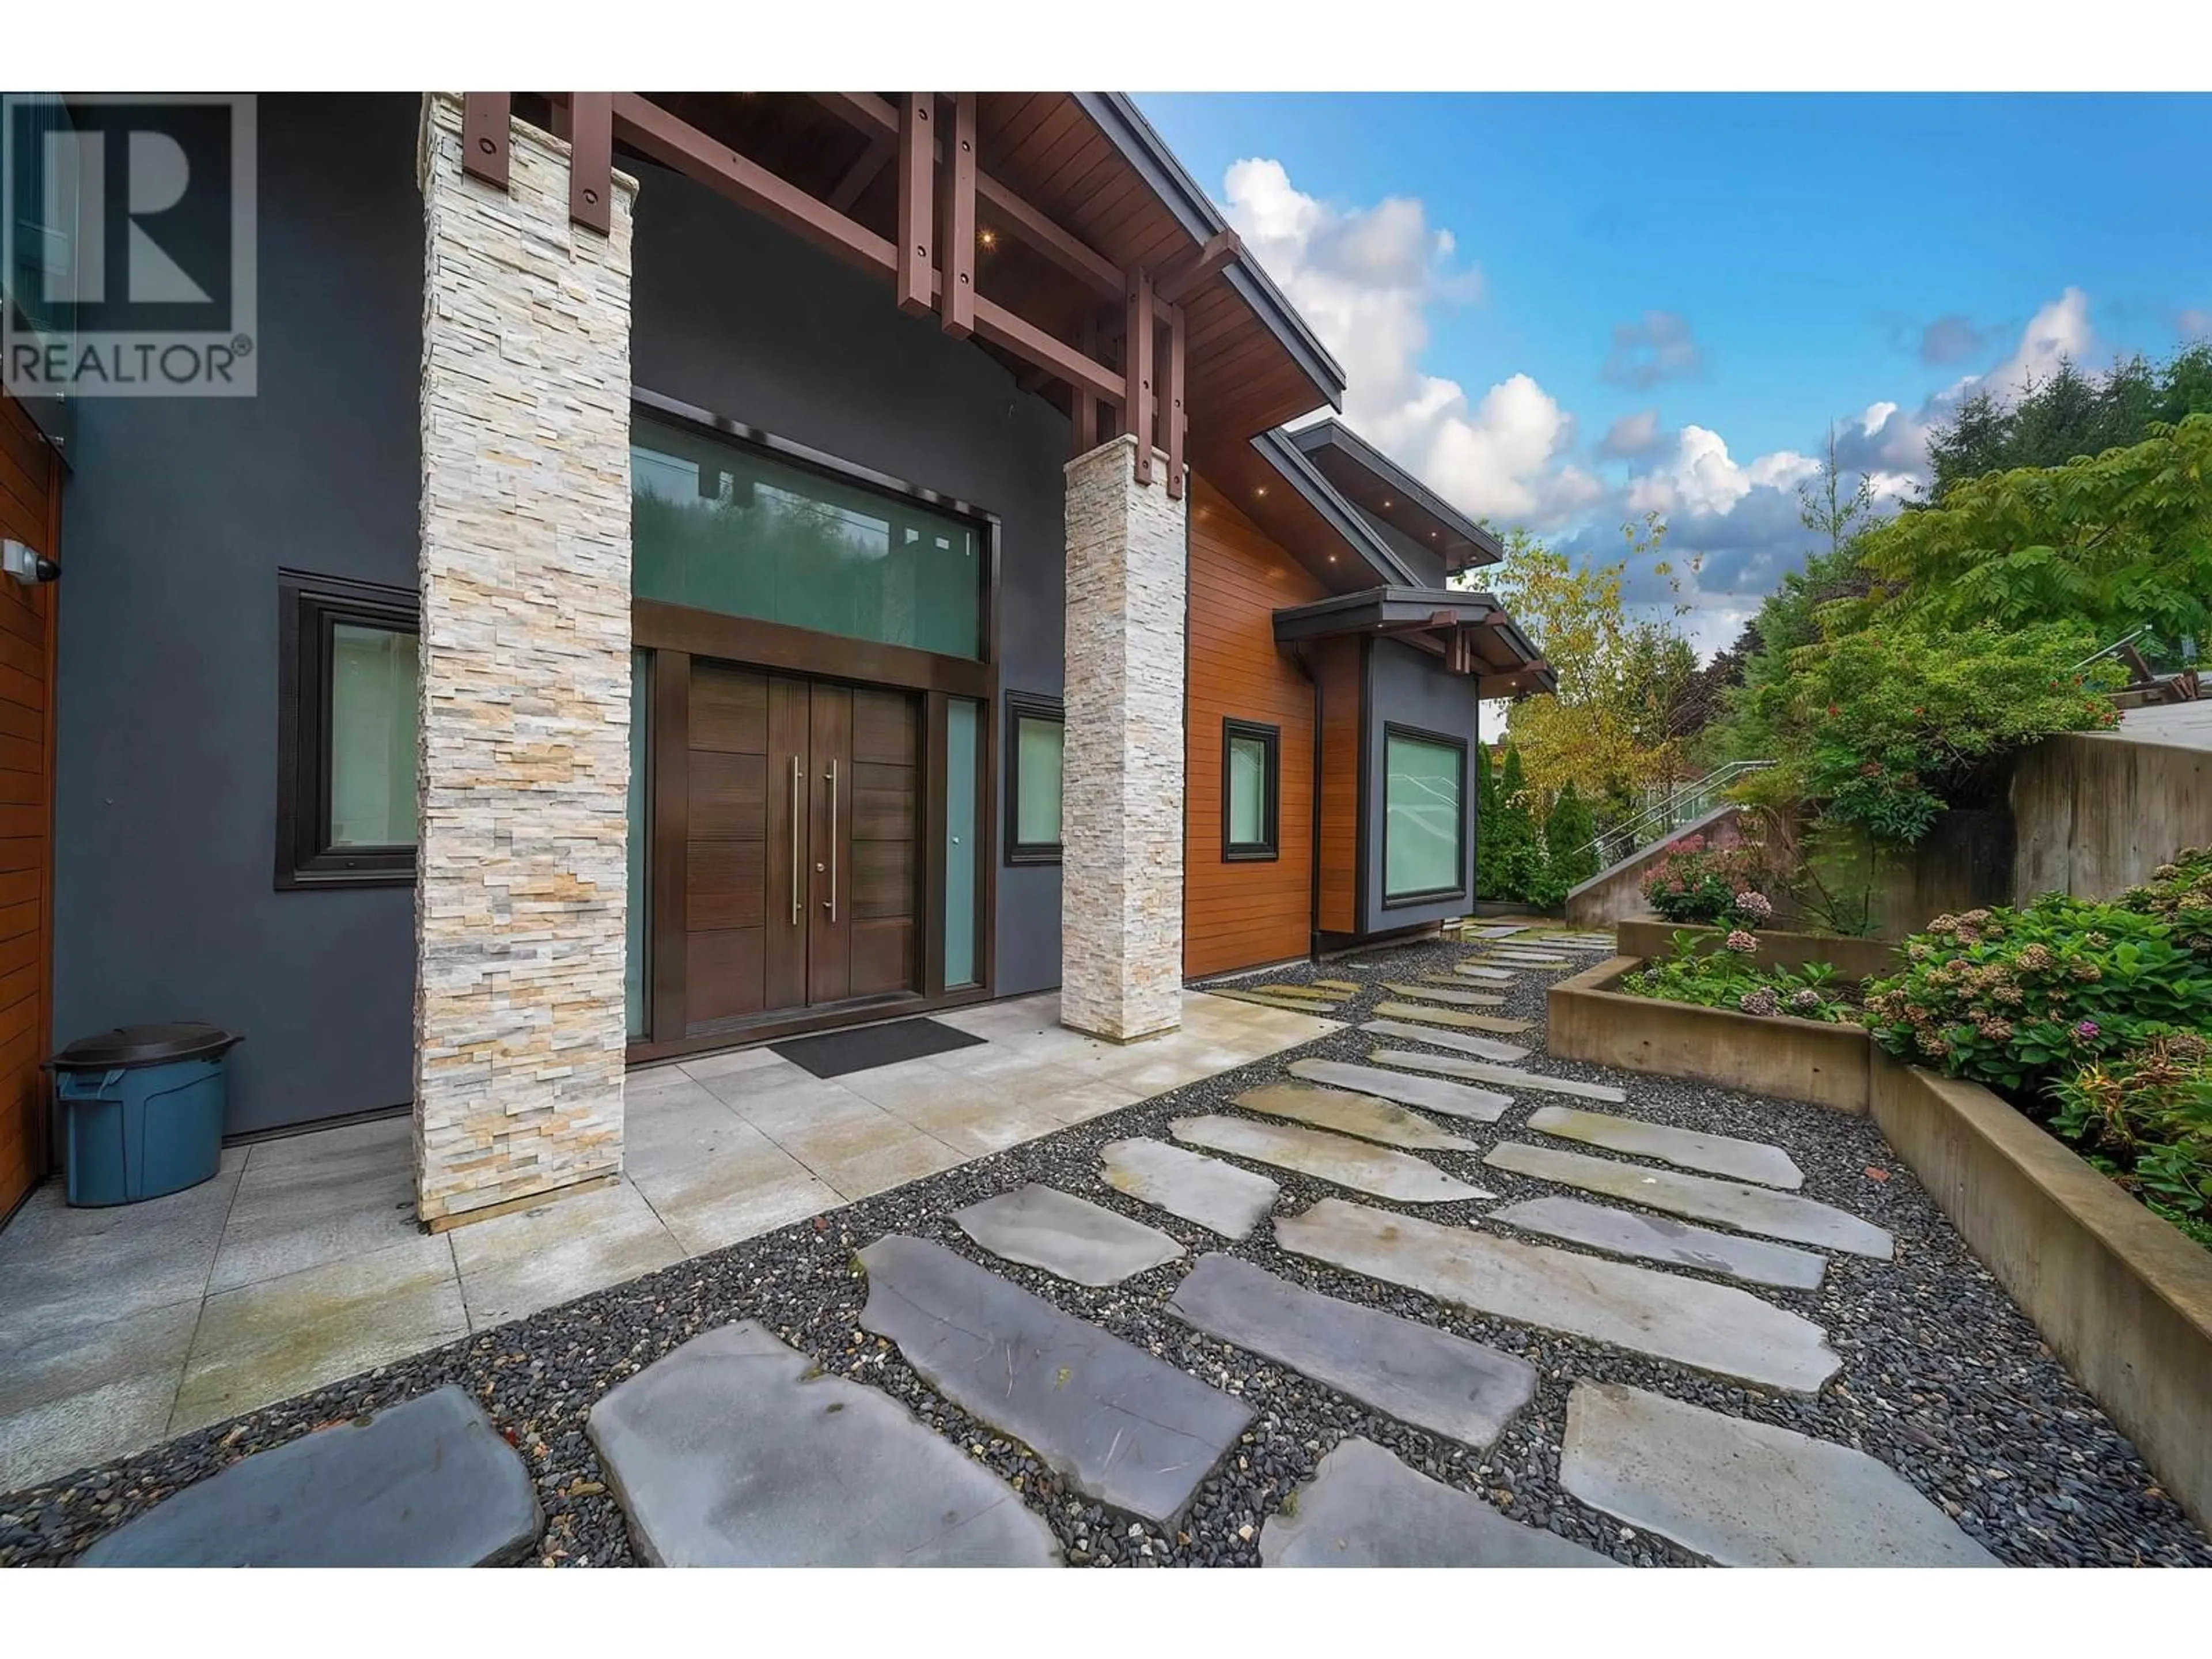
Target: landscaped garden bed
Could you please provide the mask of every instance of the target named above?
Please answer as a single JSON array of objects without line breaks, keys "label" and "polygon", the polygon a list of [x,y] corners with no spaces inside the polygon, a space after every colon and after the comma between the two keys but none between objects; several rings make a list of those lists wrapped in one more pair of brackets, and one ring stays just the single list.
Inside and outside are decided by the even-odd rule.
[{"label": "landscaped garden bed", "polygon": [[[1816,964],[1832,965],[1841,981],[1860,981],[1894,972],[1899,963],[1898,945],[1877,939],[1761,929],[1757,934],[1759,960],[1767,966],[1796,969]],[[1695,939],[1700,950],[1719,950],[1729,930],[1724,927],[1646,920],[1623,920],[1615,926],[1619,955],[1650,961],[1673,954],[1676,938],[1686,933]]]}]

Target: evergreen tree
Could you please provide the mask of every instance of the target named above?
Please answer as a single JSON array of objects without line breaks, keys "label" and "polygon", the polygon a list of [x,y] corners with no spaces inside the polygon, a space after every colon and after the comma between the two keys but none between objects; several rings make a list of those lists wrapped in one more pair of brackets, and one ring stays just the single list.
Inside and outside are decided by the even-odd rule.
[{"label": "evergreen tree", "polygon": [[1536,897],[1544,878],[1544,852],[1528,799],[1519,750],[1509,745],[1497,785],[1498,802],[1492,837],[1495,843],[1499,897],[1525,902]]},{"label": "evergreen tree", "polygon": [[1504,831],[1499,817],[1499,798],[1490,744],[1476,743],[1476,897],[1492,901],[1507,896],[1501,890],[1501,873],[1499,863],[1500,837]]},{"label": "evergreen tree", "polygon": [[1595,849],[1590,846],[1595,832],[1593,814],[1571,781],[1561,788],[1545,824],[1545,838],[1550,882],[1559,889],[1560,896],[1598,872]]}]

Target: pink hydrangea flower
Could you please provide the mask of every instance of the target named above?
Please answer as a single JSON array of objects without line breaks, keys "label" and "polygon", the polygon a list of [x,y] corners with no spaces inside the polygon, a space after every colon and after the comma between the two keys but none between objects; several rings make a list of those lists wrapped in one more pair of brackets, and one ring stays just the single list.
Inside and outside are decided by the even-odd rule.
[{"label": "pink hydrangea flower", "polygon": [[1725,948],[1731,951],[1747,955],[1756,953],[1758,947],[1757,940],[1752,933],[1741,929],[1730,931],[1724,941]]},{"label": "pink hydrangea flower", "polygon": [[2073,1035],[2080,1041],[2090,1041],[2100,1034],[2100,1028],[2095,1021],[2085,1018],[2075,1026]]},{"label": "pink hydrangea flower", "polygon": [[1736,908],[1745,915],[1760,921],[1767,921],[1774,911],[1771,902],[1765,895],[1754,890],[1747,890],[1738,896],[1735,901]]}]

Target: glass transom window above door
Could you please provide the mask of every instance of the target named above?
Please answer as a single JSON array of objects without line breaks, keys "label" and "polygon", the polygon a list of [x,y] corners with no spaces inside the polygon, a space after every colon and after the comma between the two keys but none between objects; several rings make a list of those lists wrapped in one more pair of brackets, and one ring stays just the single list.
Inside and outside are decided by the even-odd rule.
[{"label": "glass transom window above door", "polygon": [[832,478],[763,450],[639,415],[632,431],[634,592],[638,598],[975,660],[982,656],[984,562],[981,529],[975,522],[915,500]]}]

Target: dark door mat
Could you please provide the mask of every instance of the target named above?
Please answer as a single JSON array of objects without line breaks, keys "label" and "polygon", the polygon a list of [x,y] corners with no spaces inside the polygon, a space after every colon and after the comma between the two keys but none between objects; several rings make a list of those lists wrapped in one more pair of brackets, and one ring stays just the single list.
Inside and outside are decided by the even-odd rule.
[{"label": "dark door mat", "polygon": [[819,1078],[826,1079],[983,1043],[984,1039],[926,1018],[915,1018],[891,1023],[831,1032],[769,1045],[772,1052]]}]

